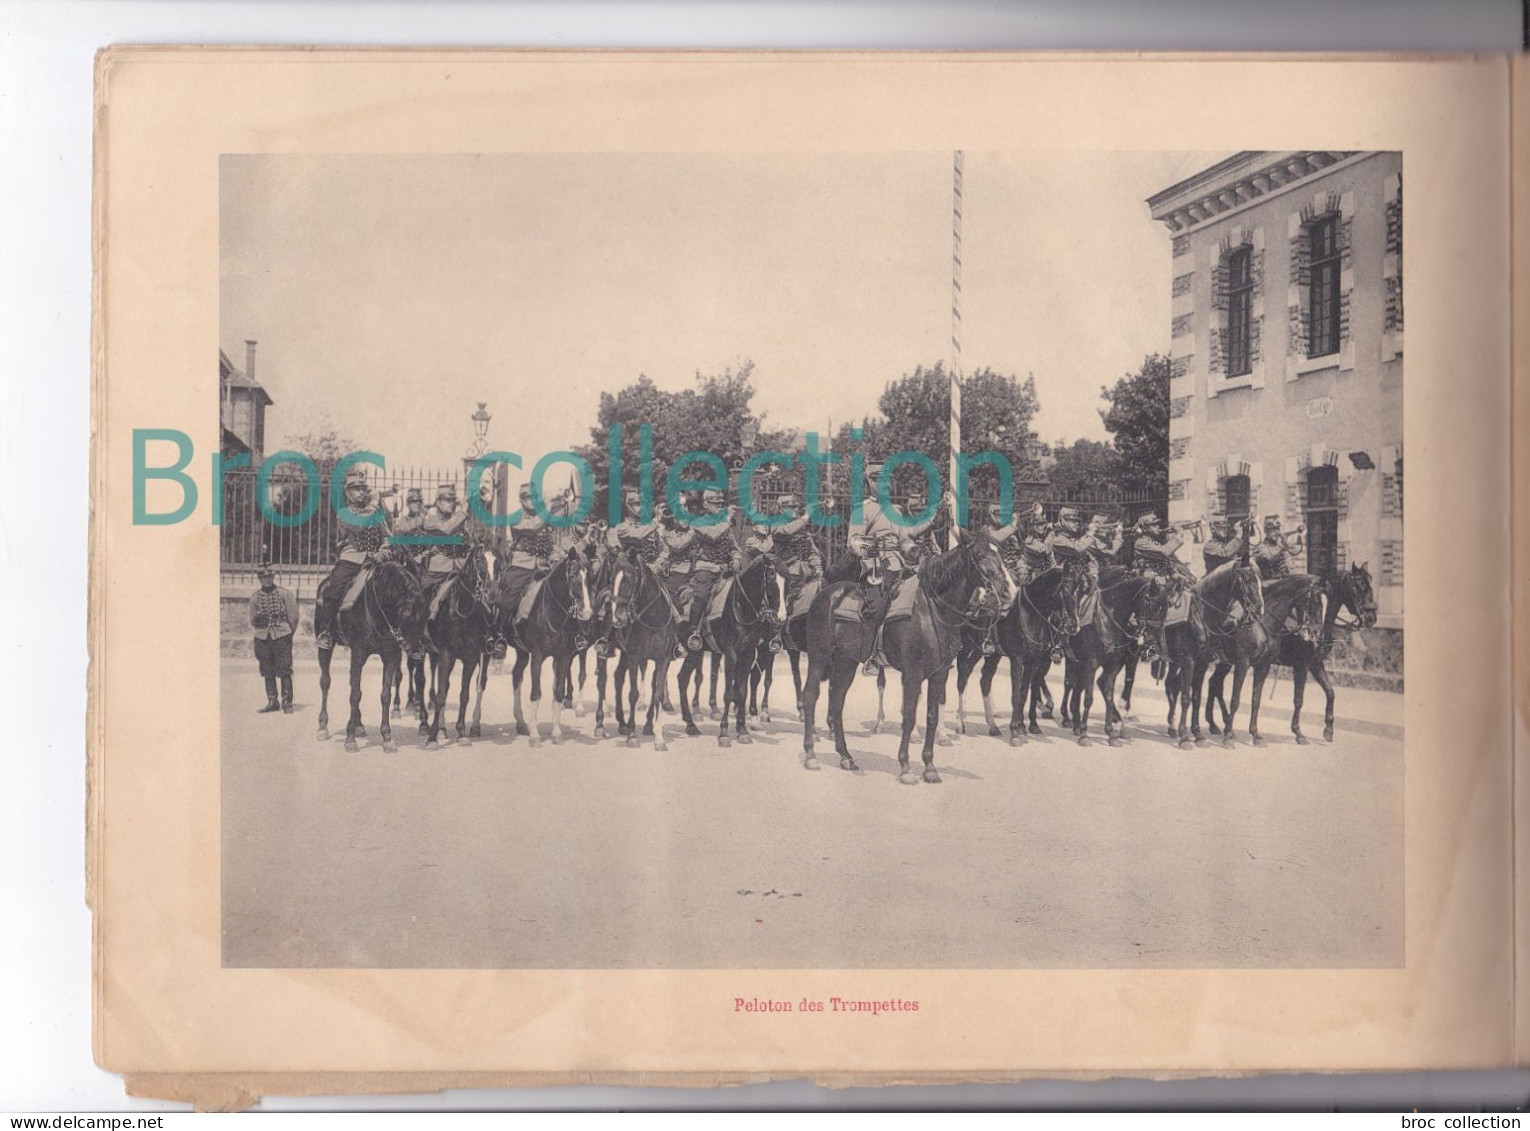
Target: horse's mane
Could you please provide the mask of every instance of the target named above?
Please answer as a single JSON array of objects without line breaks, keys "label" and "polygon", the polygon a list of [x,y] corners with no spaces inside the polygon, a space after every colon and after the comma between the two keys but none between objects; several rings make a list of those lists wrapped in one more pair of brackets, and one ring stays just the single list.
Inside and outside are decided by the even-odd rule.
[{"label": "horse's mane", "polygon": [[955,548],[937,555],[920,566],[919,573],[920,580],[933,590],[943,590],[955,580],[959,572],[969,567],[970,561],[981,550],[981,544],[975,537],[964,541]]},{"label": "horse's mane", "polygon": [[[1230,589],[1235,583],[1240,570],[1251,570],[1255,567],[1243,564],[1235,560],[1224,564],[1209,572],[1196,583],[1195,588],[1202,596],[1224,598],[1226,590]],[[1264,589],[1268,593],[1268,585]]]},{"label": "horse's mane", "polygon": [[1065,575],[1060,567],[1052,566],[1038,574],[1022,588],[1028,600],[1033,603],[1051,596],[1060,587]]},{"label": "horse's mane", "polygon": [[1308,590],[1315,588],[1322,592],[1324,588],[1323,580],[1318,576],[1307,574],[1294,574],[1264,582],[1262,588],[1267,613],[1283,620],[1285,615]]}]

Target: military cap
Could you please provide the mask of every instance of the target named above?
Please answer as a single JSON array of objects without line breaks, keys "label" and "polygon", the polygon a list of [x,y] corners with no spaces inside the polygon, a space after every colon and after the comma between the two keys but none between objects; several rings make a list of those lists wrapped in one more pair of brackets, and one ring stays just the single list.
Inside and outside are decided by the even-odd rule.
[{"label": "military cap", "polygon": [[423,493],[421,489],[417,487],[411,487],[407,492],[406,497],[406,501],[423,500]]},{"label": "military cap", "polygon": [[1274,514],[1265,516],[1263,523],[1265,530],[1280,530],[1281,522],[1280,516]]}]

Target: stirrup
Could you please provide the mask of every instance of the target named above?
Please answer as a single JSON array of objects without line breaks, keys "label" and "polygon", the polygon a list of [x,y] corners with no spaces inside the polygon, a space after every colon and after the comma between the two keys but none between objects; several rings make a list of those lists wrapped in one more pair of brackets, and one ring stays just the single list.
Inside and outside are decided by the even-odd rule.
[{"label": "stirrup", "polygon": [[317,638],[317,646],[319,650],[326,651],[332,651],[335,646],[334,638],[331,632],[326,631],[319,634]]},{"label": "stirrup", "polygon": [[703,641],[700,633],[699,631],[691,633],[686,642],[686,647],[691,651],[701,651],[703,648]]},{"label": "stirrup", "polygon": [[987,656],[991,656],[997,652],[997,648],[994,642],[989,638],[985,637],[982,642],[981,651],[982,655]]},{"label": "stirrup", "polygon": [[490,651],[492,658],[499,660],[506,658],[508,651],[508,645],[504,638],[497,638],[492,642]]},{"label": "stirrup", "polygon": [[576,633],[573,642],[573,647],[576,652],[583,651],[589,647],[589,641],[584,637],[582,633]]},{"label": "stirrup", "polygon": [[609,658],[613,652],[613,648],[609,642],[604,636],[596,640],[593,646],[596,655],[601,658]]},{"label": "stirrup", "polygon": [[779,635],[773,635],[769,642],[769,649],[772,654],[778,654],[785,650],[785,646]]}]

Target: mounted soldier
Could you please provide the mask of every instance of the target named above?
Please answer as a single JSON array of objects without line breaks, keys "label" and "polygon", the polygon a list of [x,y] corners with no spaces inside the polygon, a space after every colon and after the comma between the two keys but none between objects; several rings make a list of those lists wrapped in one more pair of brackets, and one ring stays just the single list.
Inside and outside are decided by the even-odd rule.
[{"label": "mounted soldier", "polygon": [[[642,495],[637,489],[630,489],[624,496],[623,518],[616,526],[605,530],[604,545],[611,553],[635,559],[662,579],[666,571],[670,550],[665,540],[665,532],[656,514],[646,522],[642,521]],[[609,609],[604,628],[593,644],[598,656],[609,656],[612,651],[609,635]],[[674,613],[673,596],[666,585],[664,591]]]},{"label": "mounted soldier", "polygon": [[[903,529],[908,536],[907,565],[908,570],[917,571],[920,565],[940,552],[934,538],[933,528],[940,516],[941,512],[938,507],[929,517]],[[907,517],[922,514],[928,505],[927,493],[921,485],[911,489],[900,511]]]},{"label": "mounted soldier", "polygon": [[554,527],[537,513],[532,500],[530,483],[521,485],[519,493],[521,512],[518,522],[510,527],[510,546],[509,559],[503,574],[502,596],[513,624],[520,619],[520,611],[533,582],[546,575],[567,554],[558,547]]},{"label": "mounted soldier", "polygon": [[378,493],[369,486],[363,468],[354,466],[346,472],[344,489],[345,507],[338,513],[337,560],[316,592],[315,629],[319,649],[327,651],[334,648],[333,626],[335,618],[343,605],[348,605],[354,597],[351,591],[362,570],[387,543],[391,530],[390,516],[381,500],[394,494],[396,487]]},{"label": "mounted soldier", "polygon": [[422,584],[430,604],[430,618],[434,617],[447,584],[460,568],[469,548],[469,512],[459,503],[454,483],[444,482],[438,486],[434,504],[423,516],[417,532],[431,540],[424,548],[424,570]]},{"label": "mounted soldier", "polygon": [[702,491],[701,517],[723,516],[712,523],[692,526],[691,531],[694,537],[695,556],[690,585],[690,604],[687,610],[688,634],[685,646],[692,651],[700,651],[704,646],[702,630],[712,597],[727,573],[736,573],[742,563],[743,552],[734,530],[731,509],[727,506],[724,492],[713,487]]},{"label": "mounted soldier", "polygon": [[848,528],[847,546],[861,568],[863,621],[876,625],[872,652],[864,667],[865,675],[875,676],[887,663],[881,647],[881,628],[897,581],[911,570],[910,559],[914,552],[910,527],[898,524],[882,507],[877,497],[877,482],[881,467],[874,465],[866,469],[864,488],[866,492],[859,521],[852,520]]},{"label": "mounted soldier", "polygon": [[[1260,572],[1262,581],[1287,576],[1292,572],[1289,559],[1302,553],[1302,531],[1299,529],[1288,536],[1282,533],[1279,515],[1267,515],[1263,521],[1264,538],[1252,549],[1252,557]],[[1296,541],[1294,546],[1289,542],[1293,537]]]},{"label": "mounted soldier", "polygon": [[[813,537],[809,518],[804,508],[796,517],[772,529],[777,572],[784,582],[782,599],[787,613],[782,619],[783,627],[795,608],[800,603],[804,612],[821,584],[824,568],[820,551]],[[777,497],[778,514],[801,506],[795,493],[788,490]]]},{"label": "mounted soldier", "polygon": [[[423,500],[423,493],[419,487],[410,487],[406,494],[406,510],[393,519],[393,534],[402,537],[414,537],[423,533],[422,527],[426,516]],[[422,570],[426,556],[428,547],[412,546],[405,542],[410,560]]]},{"label": "mounted soldier", "polygon": [[[1248,563],[1253,529],[1253,520],[1247,516],[1240,516],[1236,519],[1217,512],[1209,517],[1210,537],[1203,547],[1203,558],[1206,574],[1235,562]],[[1230,632],[1240,624],[1245,610],[1240,599],[1234,594],[1220,627],[1222,632]]]},{"label": "mounted soldier", "polygon": [[1093,556],[1099,571],[1102,575],[1106,568],[1125,564],[1120,561],[1120,524],[1106,515],[1097,513],[1092,516],[1088,531],[1091,542],[1088,552]]}]

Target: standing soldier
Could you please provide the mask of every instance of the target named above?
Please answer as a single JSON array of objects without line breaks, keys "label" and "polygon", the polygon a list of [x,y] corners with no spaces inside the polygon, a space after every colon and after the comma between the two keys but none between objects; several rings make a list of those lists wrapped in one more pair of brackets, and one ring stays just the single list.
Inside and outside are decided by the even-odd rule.
[{"label": "standing soldier", "polygon": [[1262,581],[1288,576],[1291,571],[1288,556],[1294,556],[1301,553],[1301,530],[1292,535],[1297,541],[1296,547],[1291,547],[1281,529],[1281,521],[1278,515],[1268,515],[1264,520],[1264,538],[1252,551],[1252,556],[1260,571]]},{"label": "standing soldier", "polygon": [[318,648],[327,651],[334,648],[333,623],[348,594],[349,589],[364,566],[386,543],[391,531],[390,517],[380,500],[395,493],[396,487],[380,493],[369,488],[363,468],[355,465],[346,474],[344,492],[346,507],[339,512],[338,557],[330,572],[318,588],[316,596],[315,625]]},{"label": "standing soldier", "polygon": [[738,571],[742,561],[742,549],[734,533],[731,511],[726,505],[726,497],[721,490],[709,488],[702,492],[702,516],[723,515],[721,519],[712,524],[692,526],[691,532],[694,536],[695,562],[690,586],[691,602],[688,612],[689,632],[685,646],[692,651],[700,651],[704,645],[702,629],[711,599],[725,571]]},{"label": "standing soldier", "polygon": [[[274,568],[269,560],[264,560],[256,571],[260,587],[252,594],[249,604],[249,617],[254,636],[253,648],[265,686],[267,702],[257,713],[273,712],[279,709],[286,713],[293,712],[292,647],[293,637],[299,621],[297,600],[292,590],[276,585]],[[278,681],[280,681],[280,702],[278,702]]]}]

